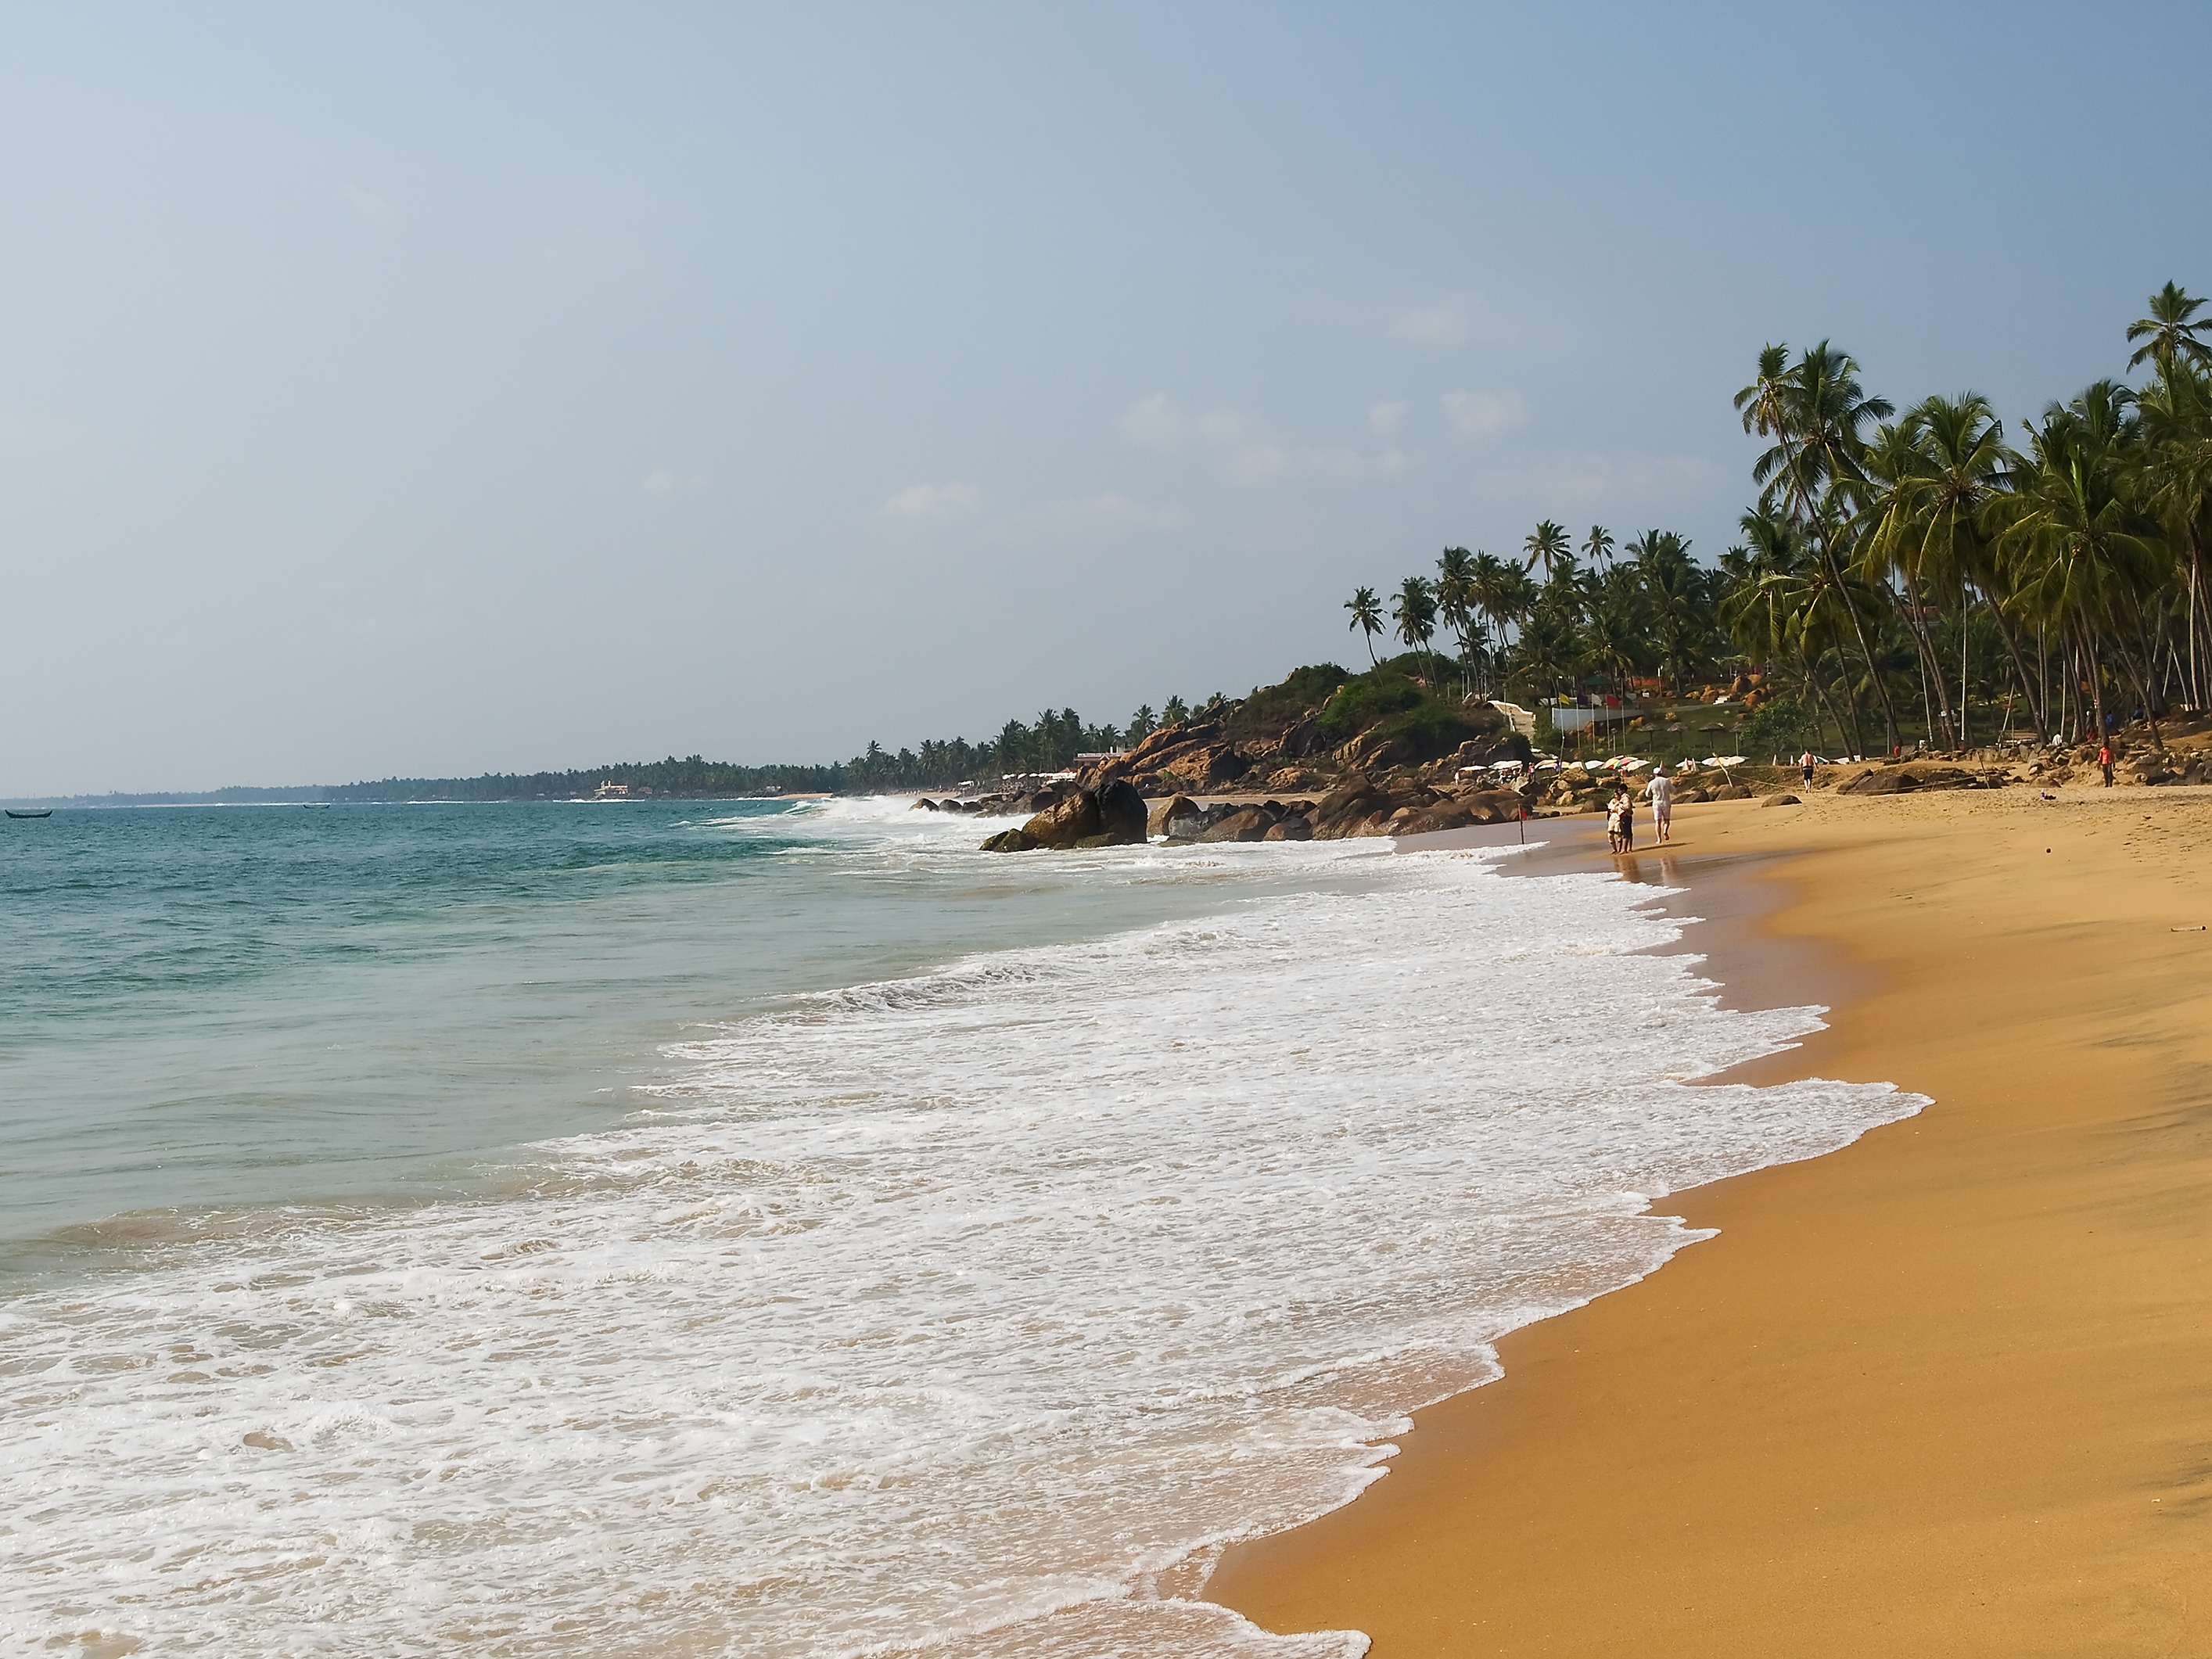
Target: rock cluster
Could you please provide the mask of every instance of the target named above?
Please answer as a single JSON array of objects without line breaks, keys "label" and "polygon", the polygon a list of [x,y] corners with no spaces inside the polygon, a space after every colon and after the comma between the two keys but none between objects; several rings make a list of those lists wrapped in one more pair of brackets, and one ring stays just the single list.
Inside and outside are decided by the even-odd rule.
[{"label": "rock cluster", "polygon": [[1838,794],[1881,795],[1915,792],[2002,787],[2014,781],[2010,773],[1998,768],[1976,771],[1954,765],[1911,762],[1904,764],[1868,767],[1834,786]]},{"label": "rock cluster", "polygon": [[1267,790],[1288,794],[1322,787],[1342,769],[1362,775],[1416,766],[1422,782],[1451,782],[1461,769],[1508,758],[1527,758],[1527,743],[1513,735],[1505,715],[1488,702],[1474,699],[1455,711],[1457,731],[1479,733],[1442,755],[1414,738],[1373,729],[1346,739],[1322,729],[1321,708],[1310,709],[1280,727],[1253,728],[1247,717],[1192,719],[1155,732],[1129,750],[1085,774],[1084,783],[1092,786],[1125,779],[1149,797]]},{"label": "rock cluster", "polygon": [[981,850],[1006,852],[1046,849],[1082,849],[1141,843],[1147,839],[1147,811],[1143,797],[1126,781],[1115,781],[1097,788],[1073,788],[1048,803],[1022,826],[988,837]]}]

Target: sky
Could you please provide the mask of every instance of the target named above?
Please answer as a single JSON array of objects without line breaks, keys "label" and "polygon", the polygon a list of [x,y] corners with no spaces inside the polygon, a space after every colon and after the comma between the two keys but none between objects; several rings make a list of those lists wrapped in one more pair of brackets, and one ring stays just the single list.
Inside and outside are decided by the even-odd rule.
[{"label": "sky", "polygon": [[1976,388],[2014,421],[2125,365],[2124,328],[2163,281],[2212,292],[2206,7],[1153,4],[0,6],[0,623],[6,646],[0,797],[469,775],[699,754],[741,763],[819,762],[996,728],[1049,705],[1119,724],[1139,704],[1248,690],[1310,660],[1364,661],[1342,602],[1425,572],[1447,545],[1515,554],[1536,521],[1681,532],[1708,561],[1731,543],[1755,449],[1729,404],[1765,343],[1834,339],[1893,401]]}]

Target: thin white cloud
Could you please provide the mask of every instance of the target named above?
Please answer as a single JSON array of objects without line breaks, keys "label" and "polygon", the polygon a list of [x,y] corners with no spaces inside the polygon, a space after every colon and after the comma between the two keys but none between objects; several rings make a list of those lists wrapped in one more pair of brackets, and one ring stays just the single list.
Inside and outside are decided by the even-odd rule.
[{"label": "thin white cloud", "polygon": [[1190,433],[1189,421],[1163,392],[1135,402],[1115,421],[1116,429],[1124,441],[1133,446],[1170,452],[1183,447]]},{"label": "thin white cloud", "polygon": [[1132,536],[1170,533],[1186,528],[1188,516],[1177,506],[1154,506],[1109,490],[1091,496],[1051,502],[1042,510],[1047,525],[1085,539],[1120,540]]},{"label": "thin white cloud", "polygon": [[1243,489],[1259,489],[1293,477],[1310,477],[1340,484],[1397,475],[1407,468],[1407,458],[1392,447],[1370,456],[1349,450],[1304,447],[1282,441],[1255,419],[1229,410],[1194,415],[1180,408],[1166,394],[1156,394],[1131,404],[1116,421],[1116,429],[1129,444],[1173,455],[1191,455],[1202,459],[1222,481]]},{"label": "thin white cloud", "polygon": [[1455,391],[1443,394],[1440,401],[1457,440],[1467,444],[1485,444],[1528,424],[1530,416],[1525,402],[1518,392],[1509,389],[1502,391]]},{"label": "thin white cloud", "polygon": [[1656,456],[1636,453],[1561,452],[1534,457],[1514,466],[1485,471],[1476,481],[1477,491],[1486,497],[1528,498],[1554,503],[1554,513],[1660,512],[1701,505],[1731,485],[1735,474],[1715,460],[1704,456]]},{"label": "thin white cloud", "polygon": [[1462,302],[1455,301],[1433,307],[1415,308],[1403,312],[1389,325],[1390,337],[1407,343],[1442,349],[1453,349],[1466,344],[1472,332],[1467,307]]},{"label": "thin white cloud", "polygon": [[664,465],[650,471],[641,481],[641,488],[646,494],[657,498],[666,497],[685,489],[697,489],[704,487],[706,481],[703,476],[696,474],[686,476]]},{"label": "thin white cloud", "polygon": [[978,511],[984,501],[983,492],[975,485],[963,481],[942,484],[916,483],[894,495],[884,502],[880,511],[885,516],[914,520],[948,519],[969,515]]},{"label": "thin white cloud", "polygon": [[1381,402],[1370,407],[1366,416],[1370,428],[1377,438],[1393,437],[1401,428],[1408,407],[1403,402]]},{"label": "thin white cloud", "polygon": [[344,193],[356,214],[366,222],[387,228],[397,224],[399,216],[395,208],[386,200],[358,186],[347,185]]}]

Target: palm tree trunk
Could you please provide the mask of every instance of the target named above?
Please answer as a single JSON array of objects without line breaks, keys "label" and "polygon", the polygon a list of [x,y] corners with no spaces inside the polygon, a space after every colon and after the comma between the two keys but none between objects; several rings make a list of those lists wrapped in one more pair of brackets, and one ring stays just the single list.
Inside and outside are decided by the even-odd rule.
[{"label": "palm tree trunk", "polygon": [[1832,647],[1838,659],[1839,681],[1844,695],[1844,706],[1849,717],[1853,756],[1863,757],[1866,747],[1863,736],[1863,718],[1860,701],[1860,685],[1843,646],[1840,635]]},{"label": "palm tree trunk", "polygon": [[[1917,596],[1916,586],[1909,575],[1903,576],[1907,605],[1900,608],[1905,613],[1909,635],[1912,637],[1923,667],[1923,705],[1927,699],[1927,688],[1931,679],[1936,689],[1937,707],[1941,709],[1943,735],[1948,747],[1954,728],[1943,676]],[[1928,718],[1931,738],[1936,729],[1934,718]]]},{"label": "palm tree trunk", "polygon": [[[1808,660],[1805,677],[1816,711],[1816,724],[1822,718],[1833,721],[1837,728],[1839,742],[1846,736],[1843,722],[1835,714],[1820,684],[1814,665]],[[1816,730],[1816,740],[1820,734]]]},{"label": "palm tree trunk", "polygon": [[1960,617],[1961,694],[1959,708],[1959,746],[1962,750],[1970,745],[1970,694],[1968,680],[1970,657],[1972,591],[1962,587]]},{"label": "palm tree trunk", "polygon": [[2107,739],[2107,726],[2103,690],[2101,663],[2095,652],[2095,634],[2087,625],[2086,617],[2077,616],[2075,625],[2081,654],[2087,664],[2094,716],[2096,741],[2101,746]]},{"label": "palm tree trunk", "polygon": [[2012,626],[2002,605],[1992,600],[1992,612],[2037,729],[2039,742],[2047,741],[2050,734],[2043,712],[2038,706],[2034,687],[2027,673]]},{"label": "palm tree trunk", "polygon": [[2157,728],[2154,698],[2149,686],[2148,669],[2154,669],[2154,662],[2139,666],[2134,654],[2128,650],[2121,636],[2116,632],[2114,638],[2114,647],[2130,679],[2135,684],[2154,750],[2162,750],[2164,746]]},{"label": "palm tree trunk", "polygon": [[[1842,570],[1824,528],[1820,538],[1824,556],[1838,599],[1850,619],[1853,633],[1867,669],[1868,678],[1883,709],[1888,748],[1893,753],[1899,744],[1895,712],[1865,632],[1863,622],[1844,584]],[[1855,752],[1863,754],[1863,743],[1855,739]],[[1856,698],[1854,692],[1853,705],[1856,718]]]}]

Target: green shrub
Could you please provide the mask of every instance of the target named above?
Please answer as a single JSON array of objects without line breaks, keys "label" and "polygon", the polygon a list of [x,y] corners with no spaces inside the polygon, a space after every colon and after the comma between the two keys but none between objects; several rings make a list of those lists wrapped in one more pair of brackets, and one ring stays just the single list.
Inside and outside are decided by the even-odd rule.
[{"label": "green shrub", "polygon": [[1322,732],[1333,741],[1343,742],[1394,716],[1419,709],[1430,701],[1420,688],[1387,666],[1347,680],[1334,691],[1321,711],[1317,723]]},{"label": "green shrub", "polygon": [[1747,756],[1795,755],[1812,746],[1815,738],[1815,724],[1809,714],[1796,702],[1786,697],[1775,697],[1755,709],[1740,729],[1735,740]]},{"label": "green shrub", "polygon": [[1351,677],[1346,670],[1334,664],[1302,665],[1279,684],[1256,689],[1229,718],[1225,727],[1231,738],[1276,735],[1325,700]]},{"label": "green shrub", "polygon": [[1417,758],[1425,760],[1443,757],[1480,733],[1450,708],[1433,701],[1424,701],[1418,706],[1391,715],[1373,725],[1372,734],[1382,738],[1406,739],[1414,746]]}]

